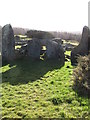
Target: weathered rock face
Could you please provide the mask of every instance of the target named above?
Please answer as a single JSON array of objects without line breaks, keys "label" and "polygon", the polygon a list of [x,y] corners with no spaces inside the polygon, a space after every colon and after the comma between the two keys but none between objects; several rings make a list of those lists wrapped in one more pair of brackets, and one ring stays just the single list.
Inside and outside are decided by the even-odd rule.
[{"label": "weathered rock face", "polygon": [[32,58],[36,59],[40,59],[40,57],[41,45],[39,39],[35,39],[28,41],[27,50],[27,55]]},{"label": "weathered rock face", "polygon": [[88,42],[89,38],[88,40],[88,35],[90,32],[89,28],[86,26],[83,28],[82,36],[80,44],[71,51],[71,63],[73,64],[77,63],[77,59],[78,55],[79,55],[83,56],[88,54],[89,50],[88,52]]},{"label": "weathered rock face", "polygon": [[46,47],[47,47],[46,51],[46,55],[48,59],[59,59],[64,61],[65,59],[64,51],[61,45],[54,41],[49,41]]},{"label": "weathered rock face", "polygon": [[10,61],[14,59],[15,55],[15,47],[14,34],[13,30],[10,24],[5,25],[2,29],[2,60],[5,61]]}]

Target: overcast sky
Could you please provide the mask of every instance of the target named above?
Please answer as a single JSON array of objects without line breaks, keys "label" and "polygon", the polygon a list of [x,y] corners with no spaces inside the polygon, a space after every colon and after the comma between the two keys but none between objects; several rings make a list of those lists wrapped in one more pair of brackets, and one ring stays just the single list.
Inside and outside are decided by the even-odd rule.
[{"label": "overcast sky", "polygon": [[10,23],[13,27],[23,27],[31,29],[45,30],[50,31],[66,31],[68,32],[79,31],[81,32],[84,25],[88,25],[88,1],[90,0],[0,0],[0,25],[3,26],[6,24]]}]

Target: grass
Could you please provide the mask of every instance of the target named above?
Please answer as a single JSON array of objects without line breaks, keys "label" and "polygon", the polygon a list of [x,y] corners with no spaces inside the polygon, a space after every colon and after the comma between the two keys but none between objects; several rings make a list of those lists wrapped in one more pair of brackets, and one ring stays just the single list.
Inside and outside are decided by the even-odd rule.
[{"label": "grass", "polygon": [[71,55],[71,51],[65,51],[65,55],[69,55],[70,56]]},{"label": "grass", "polygon": [[[3,76],[2,83],[2,118],[19,118],[23,119],[30,118],[88,118],[88,98],[83,97],[78,95],[73,89],[73,81],[71,80],[73,68],[71,65],[70,61],[66,62],[64,66],[61,66],[60,61],[41,61],[43,60],[38,61],[30,60],[26,58],[23,58],[25,59],[15,61],[11,64],[4,65],[1,69],[2,69],[2,78]],[[70,52],[65,53],[70,55]]]},{"label": "grass", "polygon": [[15,46],[15,49],[22,48],[20,47],[22,46],[19,45]]},{"label": "grass", "polygon": [[[26,35],[17,35],[21,38],[26,38],[28,36]],[[15,35],[13,36],[18,36],[16,35]]]},{"label": "grass", "polygon": [[78,41],[74,40],[63,40],[63,43],[71,44],[76,46],[80,43]]},{"label": "grass", "polygon": [[26,40],[31,40],[33,38],[28,38],[27,35],[13,35],[15,36],[19,36],[21,38],[19,39]]}]

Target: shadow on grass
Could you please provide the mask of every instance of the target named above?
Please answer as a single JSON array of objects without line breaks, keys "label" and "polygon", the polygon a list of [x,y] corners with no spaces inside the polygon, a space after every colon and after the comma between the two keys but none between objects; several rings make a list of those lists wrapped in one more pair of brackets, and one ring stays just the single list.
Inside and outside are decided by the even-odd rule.
[{"label": "shadow on grass", "polygon": [[2,73],[2,82],[5,83],[3,82],[8,82],[13,85],[21,84],[25,84],[29,82],[33,82],[34,81],[42,78],[48,71],[52,71],[52,70],[61,68],[64,64],[63,63],[62,65],[60,61],[52,60],[47,60],[49,61],[45,60],[46,61],[38,60],[31,60],[27,58],[23,58],[25,59],[20,59],[13,62],[9,64],[9,65],[11,69],[10,69],[7,71]]}]

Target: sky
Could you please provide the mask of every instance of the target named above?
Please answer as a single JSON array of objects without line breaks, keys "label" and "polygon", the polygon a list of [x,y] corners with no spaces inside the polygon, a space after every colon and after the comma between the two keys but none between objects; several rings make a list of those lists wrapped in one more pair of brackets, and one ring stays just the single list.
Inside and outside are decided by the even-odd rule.
[{"label": "sky", "polygon": [[76,32],[81,32],[83,28],[85,25],[88,26],[88,4],[89,0],[0,0],[0,25],[3,26],[6,24],[10,24],[14,27],[22,27],[32,29],[42,30],[51,31],[59,31]]}]

